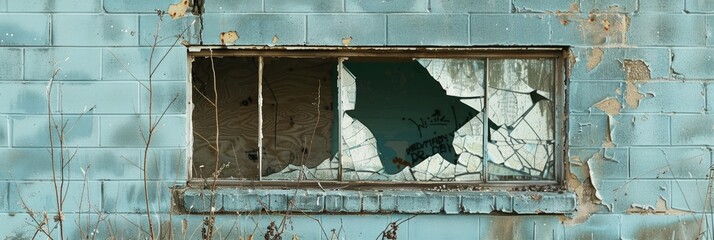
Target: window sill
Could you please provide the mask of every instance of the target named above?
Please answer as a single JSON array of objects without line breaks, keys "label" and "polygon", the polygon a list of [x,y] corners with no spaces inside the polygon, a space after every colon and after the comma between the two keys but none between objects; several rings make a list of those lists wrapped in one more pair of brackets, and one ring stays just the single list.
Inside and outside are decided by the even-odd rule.
[{"label": "window sill", "polygon": [[[435,191],[363,190],[327,190],[311,189],[289,190],[219,188],[215,194],[215,211],[219,213],[265,212],[286,212],[292,203],[291,211],[314,213],[380,213],[435,214],[439,213],[454,214],[479,214],[495,212],[522,214],[534,214],[547,213],[554,214],[575,212],[576,196],[571,192],[492,191],[453,191],[439,192]],[[180,202],[184,211],[188,213],[208,213],[211,208],[209,190],[186,188],[180,195]]]}]

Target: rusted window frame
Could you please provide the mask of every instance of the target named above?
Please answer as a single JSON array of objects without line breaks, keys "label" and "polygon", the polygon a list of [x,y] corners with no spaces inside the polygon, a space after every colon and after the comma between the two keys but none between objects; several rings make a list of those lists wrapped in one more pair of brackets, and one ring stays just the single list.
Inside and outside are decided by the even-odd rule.
[{"label": "rusted window frame", "polygon": [[[203,46],[188,48],[188,71],[191,72],[191,63],[195,57],[259,57],[259,111],[258,122],[262,126],[262,94],[261,88],[263,57],[300,58],[336,58],[340,66],[343,60],[351,57],[400,58],[473,58],[494,59],[517,58],[523,59],[532,58],[551,58],[555,60],[554,69],[555,76],[554,109],[555,120],[553,124],[555,139],[554,153],[555,163],[555,181],[380,181],[302,180],[298,182],[285,180],[243,180],[221,179],[216,180],[216,186],[290,189],[294,188],[349,189],[480,189],[496,188],[523,189],[528,187],[538,189],[563,189],[567,162],[567,116],[566,112],[567,100],[566,86],[567,82],[566,64],[568,56],[568,47],[498,47],[494,48],[454,47],[305,47],[301,46],[289,47],[255,46]],[[190,169],[194,165],[191,161],[193,136],[187,150],[188,160],[188,177],[190,186],[201,186],[204,180],[192,178]],[[187,96],[192,96],[191,79],[189,79],[187,89]],[[484,164],[483,178],[487,180],[487,172]],[[338,176],[342,176],[342,164],[340,164]],[[258,141],[259,149],[262,153],[262,141]],[[486,60],[485,70],[488,71],[488,60]],[[192,111],[188,111],[188,118],[191,119]],[[341,91],[338,86],[338,98]],[[263,135],[260,129],[259,138]],[[341,110],[341,103],[337,106]],[[191,136],[193,130],[189,129]],[[340,149],[337,154],[342,154]]]}]

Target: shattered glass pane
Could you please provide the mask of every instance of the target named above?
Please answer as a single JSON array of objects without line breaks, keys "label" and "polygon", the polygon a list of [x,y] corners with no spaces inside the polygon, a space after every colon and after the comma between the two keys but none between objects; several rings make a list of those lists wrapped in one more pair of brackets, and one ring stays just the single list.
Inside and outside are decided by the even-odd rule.
[{"label": "shattered glass pane", "polygon": [[332,141],[336,138],[335,112],[336,104],[333,100],[333,91],[336,80],[337,59],[271,58],[264,58],[263,83],[263,150],[262,175],[264,180],[336,180],[339,169],[339,163],[336,157],[337,143]]},{"label": "shattered glass pane", "polygon": [[[256,117],[258,113],[257,93],[258,85],[258,67],[257,58],[243,58],[228,57],[224,58],[196,58],[192,66],[192,100],[194,107],[192,115],[193,129],[193,178],[212,179],[216,171],[218,178],[235,179],[258,179],[258,121]],[[220,154],[216,162],[216,135],[220,136],[218,146]],[[219,113],[218,126],[216,126],[216,105]],[[217,95],[214,91],[214,79],[216,84]],[[216,95],[218,100],[214,103]],[[213,75],[215,69],[215,80]]]},{"label": "shattered glass pane", "polygon": [[488,117],[490,121],[487,152],[489,180],[554,180],[554,125],[553,98],[554,84],[553,59],[495,59],[489,61],[488,92]]},{"label": "shattered glass pane", "polygon": [[389,180],[394,181],[480,181],[482,172],[483,120],[482,116],[484,89],[484,61],[473,59],[378,59],[351,59],[345,62],[340,74],[341,103],[344,111],[341,115],[341,143],[344,180],[359,181]]}]

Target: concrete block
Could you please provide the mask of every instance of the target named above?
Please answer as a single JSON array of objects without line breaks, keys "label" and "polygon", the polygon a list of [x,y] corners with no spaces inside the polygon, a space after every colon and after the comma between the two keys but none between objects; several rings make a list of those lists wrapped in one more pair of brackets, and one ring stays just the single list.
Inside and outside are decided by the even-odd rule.
[{"label": "concrete block", "polygon": [[[139,153],[143,153],[143,149],[115,148],[110,149],[94,148],[80,148],[78,149],[68,149],[64,150],[65,157],[69,155],[70,164],[67,170],[69,178],[75,180],[83,180],[85,176],[89,180],[139,180],[143,179],[143,173],[140,168],[143,163]],[[153,171],[155,164],[151,159],[147,165],[150,170],[148,178],[153,179]],[[49,156],[46,150],[43,155],[46,162]],[[44,176],[50,176],[49,172]]]},{"label": "concrete block", "polygon": [[[204,26],[214,26],[216,27],[204,28],[203,37],[204,44],[222,44],[220,37],[222,32],[236,31],[239,36],[239,40],[229,45],[304,45],[306,41],[306,16],[303,14],[204,14]],[[274,37],[277,37],[277,41],[273,43]]]},{"label": "concrete block", "polygon": [[[11,182],[4,181],[0,181],[0,194],[2,194],[6,196],[9,196],[9,185]],[[0,212],[8,212],[8,198],[0,198]]]},{"label": "concrete block", "polygon": [[347,12],[371,12],[369,13],[380,12],[406,13],[413,12],[428,12],[428,0],[406,0],[384,1],[358,0],[345,0],[345,8]]},{"label": "concrete block", "polygon": [[[629,160],[627,148],[570,148],[569,151],[571,174],[575,174],[579,180],[584,180],[588,174],[591,178],[600,179],[628,179]],[[589,167],[588,172],[584,172],[584,168],[585,164]]]},{"label": "concrete block", "polygon": [[10,12],[51,12],[55,13],[62,12],[101,12],[102,11],[101,1],[66,0],[30,0],[26,1],[7,1],[7,10]]},{"label": "concrete block", "polygon": [[569,104],[570,112],[588,112],[601,113],[604,111],[594,106],[598,103],[609,98],[615,98],[624,106],[625,104],[621,96],[617,94],[618,90],[622,93],[624,92],[624,84],[623,82],[583,81],[575,81],[570,83],[569,90]]},{"label": "concrete block", "polygon": [[712,194],[709,190],[711,183],[709,180],[680,180],[682,179],[672,182],[673,192],[672,190],[671,208],[674,209],[690,212],[713,212],[712,206],[714,206],[714,200]]},{"label": "concrete block", "polygon": [[539,216],[535,215],[527,216],[520,216],[514,215],[500,216],[490,215],[481,219],[479,223],[480,239],[564,239],[564,228],[557,216]]},{"label": "concrete block", "polygon": [[334,193],[330,193],[325,196],[325,211],[330,212],[340,212],[344,211],[343,204],[343,200],[344,196],[341,194]]},{"label": "concrete block", "polygon": [[629,24],[629,19],[625,14],[603,13],[595,13],[584,15],[568,13],[569,14],[557,14],[551,18],[551,44],[577,46],[593,46],[598,45],[621,46],[627,43],[626,34]]},{"label": "concrete block", "polygon": [[635,12],[637,8],[637,0],[611,0],[593,1],[589,1],[581,1],[581,7],[583,12],[607,12],[628,13]]},{"label": "concrete block", "polygon": [[513,197],[513,211],[517,213],[525,214],[529,213],[533,214],[542,213],[562,213],[573,212],[576,207],[576,196],[573,194],[552,194],[530,193],[520,193]]},{"label": "concrete block", "polygon": [[166,11],[170,4],[178,3],[178,0],[154,0],[150,1],[140,0],[114,0],[103,2],[104,10],[109,13],[155,13],[157,8]]},{"label": "concrete block", "polygon": [[481,0],[430,0],[430,12],[439,13],[511,13],[511,7],[509,3],[505,1]]},{"label": "concrete block", "polygon": [[471,194],[465,194],[461,195],[461,203],[464,213],[489,213],[495,209],[495,200],[493,194],[481,193],[473,193]]},{"label": "concrete block", "polygon": [[[102,53],[102,79],[107,80],[141,80],[146,85],[149,78],[149,59],[152,59],[152,68],[155,69],[151,80],[175,80],[184,81],[187,77],[187,54],[184,49],[179,47],[173,48],[156,48],[152,58],[151,48],[145,47],[140,48],[105,48]],[[164,61],[158,61],[165,56]]]},{"label": "concrete block", "polygon": [[[58,186],[57,191],[52,181],[36,182],[17,181],[9,183],[8,204],[8,212],[26,212],[26,208],[23,208],[23,204],[34,212],[38,214],[42,212],[57,212],[56,197],[55,193],[60,191]],[[72,181],[70,182],[65,182],[64,186],[62,190],[66,197],[63,204],[63,212],[68,213],[81,213],[96,212],[96,210],[101,208],[102,187],[101,182],[89,181]]]},{"label": "concrete block", "polygon": [[[550,41],[550,15],[538,14],[499,14],[497,15],[472,15],[470,19],[471,23],[470,38],[472,44],[483,45],[547,45]],[[527,39],[522,36],[529,36]]]},{"label": "concrete block", "polygon": [[[0,152],[5,158],[0,164],[0,168],[7,170],[3,171],[0,171],[0,179],[14,181],[18,179],[29,180],[52,180],[52,167],[50,153],[46,148],[1,148]],[[57,162],[55,166],[59,167],[59,148],[58,150],[54,155]]]},{"label": "concrete block", "polygon": [[268,192],[268,196],[269,202],[268,206],[270,211],[286,211],[290,208],[291,209],[293,208],[289,206],[290,204],[288,200],[288,195],[294,193],[294,191],[281,190],[279,191],[272,191]]},{"label": "concrete block", "polygon": [[[186,113],[187,103],[187,99],[186,95],[187,91],[187,86],[186,82],[180,82],[159,82],[153,83],[153,92],[152,111],[156,114],[164,113],[169,114]],[[139,107],[141,113],[149,113],[149,90],[142,86],[139,86],[139,90],[141,97]]]},{"label": "concrete block", "polygon": [[[105,181],[103,187],[103,195],[102,202],[104,211],[116,213],[146,213],[146,207],[144,185],[144,181]],[[149,195],[149,208],[151,208],[151,212],[165,212],[170,211],[173,207],[171,201],[172,183],[157,181],[149,181],[147,186]]]},{"label": "concrete block", "polygon": [[648,1],[640,1],[639,3],[638,12],[641,13],[683,13],[685,8],[684,3],[685,1],[658,0],[657,0],[652,0]]},{"label": "concrete block", "polygon": [[[53,45],[58,46],[135,46],[138,42],[138,17],[134,15],[54,15],[52,22],[52,37]],[[84,26],[78,29],[77,26]]]},{"label": "concrete block", "polygon": [[580,0],[567,0],[545,1],[519,0],[513,0],[513,6],[517,12],[523,12],[527,13],[536,12],[556,12],[560,13],[567,12],[580,12]]},{"label": "concrete block", "polygon": [[477,215],[422,215],[409,220],[408,239],[438,239],[442,240],[447,239],[479,239],[479,223],[482,218]]},{"label": "concrete block", "polygon": [[507,213],[509,212],[513,212],[513,196],[509,194],[496,194],[494,197],[495,201],[494,210]]},{"label": "concrete block", "polygon": [[[638,91],[645,96],[639,103],[637,109],[627,108],[623,109],[623,112],[669,113],[704,113],[705,109],[705,92],[703,82],[647,82],[636,84]],[[675,91],[672,89],[678,89]]]},{"label": "concrete block", "polygon": [[9,120],[8,118],[4,116],[0,116],[0,145],[1,147],[5,147],[9,146],[9,139],[8,141],[9,135]]},{"label": "concrete block", "polygon": [[343,208],[348,212],[356,213],[362,211],[362,202],[361,193],[359,192],[350,192],[350,193],[344,196]]},{"label": "concrete block", "polygon": [[[142,147],[146,144],[145,140],[148,136],[149,127],[148,116],[142,116],[137,115],[133,116],[103,116],[101,120],[101,147]],[[163,116],[153,132],[151,143],[151,147],[177,147],[182,148],[186,146],[187,142],[186,131],[185,132],[187,122],[185,116]],[[158,114],[153,117],[154,125],[159,118]]]},{"label": "concrete block", "polygon": [[[189,15],[178,19],[172,19],[168,16],[164,16],[161,21],[157,15],[154,14],[150,15],[139,15],[139,45],[142,46],[173,46],[178,47],[185,42],[198,45],[199,43],[198,39],[200,30],[200,21],[198,17]],[[154,37],[159,29],[158,38],[155,42]]]},{"label": "concrete block", "polygon": [[714,126],[714,115],[673,115],[671,124],[672,140],[672,145],[710,145],[714,140],[714,134],[711,130]]},{"label": "concrete block", "polygon": [[0,0],[0,12],[4,12],[7,11],[7,0]]},{"label": "concrete block", "polygon": [[[149,149],[147,166],[148,178],[151,180],[162,180],[174,183],[174,185],[179,185],[185,183],[188,179],[187,167],[188,163],[186,151],[186,148],[178,148],[174,149],[164,148],[155,148]],[[143,161],[143,152],[142,150],[139,159]]]},{"label": "concrete block", "polygon": [[[0,105],[0,112],[5,113],[18,113],[41,114],[47,114],[48,110],[47,107],[47,83],[8,82],[0,82],[0,102],[5,103]],[[51,103],[53,109],[57,107],[56,102]],[[57,96],[54,92],[52,96]]]},{"label": "concrete block", "polygon": [[343,12],[343,1],[325,0],[302,0],[292,1],[288,4],[281,0],[264,0],[264,7],[266,12],[304,12],[315,13],[338,12]]},{"label": "concrete block", "polygon": [[707,25],[706,32],[707,46],[711,46],[714,45],[714,17],[711,17],[707,16],[706,27]]},{"label": "concrete block", "polygon": [[667,200],[671,197],[672,193],[671,182],[668,180],[638,180],[612,180],[596,181],[595,187],[602,198],[602,202],[615,213],[624,213],[629,209],[634,207],[651,208],[655,207],[660,198]]},{"label": "concrete block", "polygon": [[704,48],[673,48],[672,51],[673,56],[672,63],[672,70],[675,77],[686,79],[710,79],[714,74],[714,68],[710,67],[714,64],[714,49]]},{"label": "concrete block", "polygon": [[[29,214],[24,212],[20,213],[6,213],[2,212],[4,213],[0,213],[0,222],[2,222],[2,227],[3,231],[0,231],[0,238],[7,239],[32,239],[35,234],[36,229],[36,225],[29,224],[33,222],[33,218]],[[38,220],[42,220],[40,216]]]},{"label": "concrete block", "polygon": [[[20,48],[0,48],[0,55],[3,56],[0,60],[0,81],[5,80],[23,80],[23,50]],[[2,37],[1,33],[0,37]]]},{"label": "concrete block", "polygon": [[620,234],[621,216],[616,214],[593,214],[583,223],[565,227],[565,239],[581,240],[592,239],[620,239]]},{"label": "concrete block", "polygon": [[100,79],[100,49],[96,48],[30,48],[25,51],[25,64],[24,69],[26,69],[24,79],[27,80],[40,80],[49,81],[54,75],[54,80],[96,80]]},{"label": "concrete block", "polygon": [[223,201],[223,211],[230,213],[241,212],[254,213],[258,213],[264,209],[268,209],[268,201],[269,197],[267,192],[258,190],[246,189],[229,189],[224,191],[220,191],[219,194],[222,195]]},{"label": "concrete block", "polygon": [[[68,126],[62,132],[62,129],[53,131],[52,138],[55,147],[59,147],[59,136],[62,135],[64,139],[64,146],[69,148],[78,147],[91,147],[99,145],[99,118],[91,116],[64,116],[62,120],[61,116],[54,115],[54,122],[51,126],[60,126],[64,125]],[[47,116],[36,115],[34,116],[14,116],[11,118],[12,124],[12,147],[50,147],[50,140],[48,120]]]},{"label": "concrete block", "polygon": [[688,13],[714,13],[714,2],[709,1],[695,0],[685,0],[684,2],[685,8],[685,12]]},{"label": "concrete block", "polygon": [[190,213],[209,213],[213,208],[215,212],[217,212],[224,208],[224,195],[219,193],[213,193],[209,190],[201,190],[191,189],[183,193],[183,202],[184,210]]},{"label": "concrete block", "polygon": [[[621,228],[621,239],[696,239],[702,237],[700,234],[703,230],[701,226],[702,216],[698,215],[684,214],[686,215],[623,215],[621,218],[622,223]],[[703,232],[707,232],[705,229]]]},{"label": "concrete block", "polygon": [[708,83],[709,82],[705,83],[706,93],[706,113],[714,113],[714,84]]},{"label": "concrete block", "polygon": [[464,14],[401,14],[399,15],[389,15],[387,21],[387,41],[389,45],[438,45],[445,46],[468,45],[468,15]]},{"label": "concrete block", "polygon": [[444,204],[443,209],[446,214],[457,214],[461,212],[461,205],[460,196],[457,196],[445,195],[443,200]]},{"label": "concrete block", "polygon": [[139,108],[139,84],[133,80],[126,82],[104,82],[82,83],[61,83],[56,94],[62,96],[61,102],[58,101],[59,108],[55,109],[55,112],[59,112],[73,114],[131,114],[136,113]]},{"label": "concrete block", "polygon": [[617,146],[646,145],[669,145],[670,141],[669,125],[671,117],[663,115],[623,115],[614,116],[610,124],[612,141]]},{"label": "concrete block", "polygon": [[[339,235],[339,239],[370,239],[374,238],[389,225],[391,221],[395,221],[405,216],[399,215],[392,215],[388,216],[382,215],[321,215],[320,219],[322,227],[318,226],[318,235],[323,235],[315,238],[306,238],[300,235],[300,239],[323,239],[328,240],[323,233],[323,229],[327,233],[328,237],[335,237]],[[406,238],[409,223],[405,223],[399,226],[398,236]],[[408,218],[409,216],[404,217]]]},{"label": "concrete block", "polygon": [[294,211],[305,212],[320,212],[324,211],[325,205],[325,193],[311,190],[297,190],[297,194],[294,193],[288,194],[288,198],[292,205],[290,209]]},{"label": "concrete block", "polygon": [[362,191],[362,211],[371,213],[378,212],[380,209],[380,195],[375,192],[366,191]]},{"label": "concrete block", "polygon": [[663,148],[630,148],[630,155],[631,177],[639,179],[648,178],[674,178],[678,179],[695,178],[703,179],[708,177],[711,164],[711,154],[707,149],[701,148]]},{"label": "concrete block", "polygon": [[263,12],[263,1],[247,0],[212,0],[210,1],[205,1],[204,8],[206,13],[246,13]]},{"label": "concrete block", "polygon": [[443,208],[443,196],[434,194],[414,193],[399,195],[396,196],[397,204],[397,211],[404,213],[440,213]]},{"label": "concrete block", "polygon": [[352,38],[347,45],[386,45],[386,15],[362,14],[320,14],[318,15],[308,15],[307,39],[309,45],[345,45],[345,39]]},{"label": "concrete block", "polygon": [[50,45],[49,30],[49,15],[45,14],[4,14],[0,16],[0,46],[45,46]]},{"label": "concrete block", "polygon": [[397,199],[395,195],[393,194],[397,194],[394,192],[385,192],[380,195],[380,203],[379,201],[380,207],[380,212],[393,212],[397,211]]},{"label": "concrete block", "polygon": [[643,46],[703,46],[706,42],[706,31],[701,31],[706,28],[706,16],[702,15],[662,14],[650,14],[648,15],[635,15],[631,17],[630,25],[627,36],[627,40],[628,44]]},{"label": "concrete block", "polygon": [[[574,48],[573,53],[577,58],[577,62],[572,69],[571,78],[575,80],[592,80],[596,79],[613,80],[621,80],[626,79],[626,72],[624,66],[624,60],[640,60],[644,62],[650,73],[650,77],[653,79],[670,78],[670,54],[668,48],[601,48],[602,54],[599,58],[595,55],[597,51],[592,48]],[[589,58],[600,60],[598,61],[588,61]]]},{"label": "concrete block", "polygon": [[607,127],[608,125],[607,116],[594,114],[590,115],[570,115],[569,128],[569,137],[570,145],[575,147],[582,146],[601,147],[602,143],[606,141]]}]

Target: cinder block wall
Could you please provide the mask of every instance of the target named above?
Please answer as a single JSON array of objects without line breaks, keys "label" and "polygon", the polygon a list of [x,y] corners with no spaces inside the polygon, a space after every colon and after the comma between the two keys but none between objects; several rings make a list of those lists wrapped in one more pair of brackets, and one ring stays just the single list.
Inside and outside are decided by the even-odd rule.
[{"label": "cinder block wall", "polygon": [[[205,0],[201,17],[187,12],[184,18],[159,17],[154,9],[167,10],[172,0],[24,0],[0,0],[0,167],[0,237],[31,238],[45,211],[51,229],[57,224],[52,219],[56,210],[51,153],[57,165],[67,160],[63,189],[68,193],[64,205],[66,238],[74,239],[92,232],[100,237],[136,238],[145,235],[146,225],[142,163],[150,112],[168,109],[153,136],[146,167],[153,219],[161,236],[200,238],[202,215],[169,214],[173,203],[169,187],[184,185],[187,180],[187,91],[187,44],[221,45],[220,32],[236,31],[240,37],[234,45],[274,45],[341,46],[344,38],[352,37],[351,46],[571,46],[568,82],[569,167],[568,188],[578,196],[577,211],[567,215],[422,214],[399,227],[399,239],[632,239],[694,238],[711,228],[711,206],[710,183],[711,147],[714,143],[714,90],[709,82],[714,76],[714,41],[710,38],[714,30],[714,2],[697,0],[625,0],[621,1],[547,0],[292,0]],[[373,239],[391,222],[412,216],[398,213],[353,215],[295,214],[286,236],[298,235],[301,239],[329,238],[334,228],[345,239]],[[224,236],[263,235],[270,221],[281,221],[282,215],[259,214],[219,215],[217,231]],[[150,74],[153,84],[154,111],[149,111],[147,86]],[[65,130],[47,127],[50,118]],[[154,34],[158,31],[159,39],[154,49]]]}]

